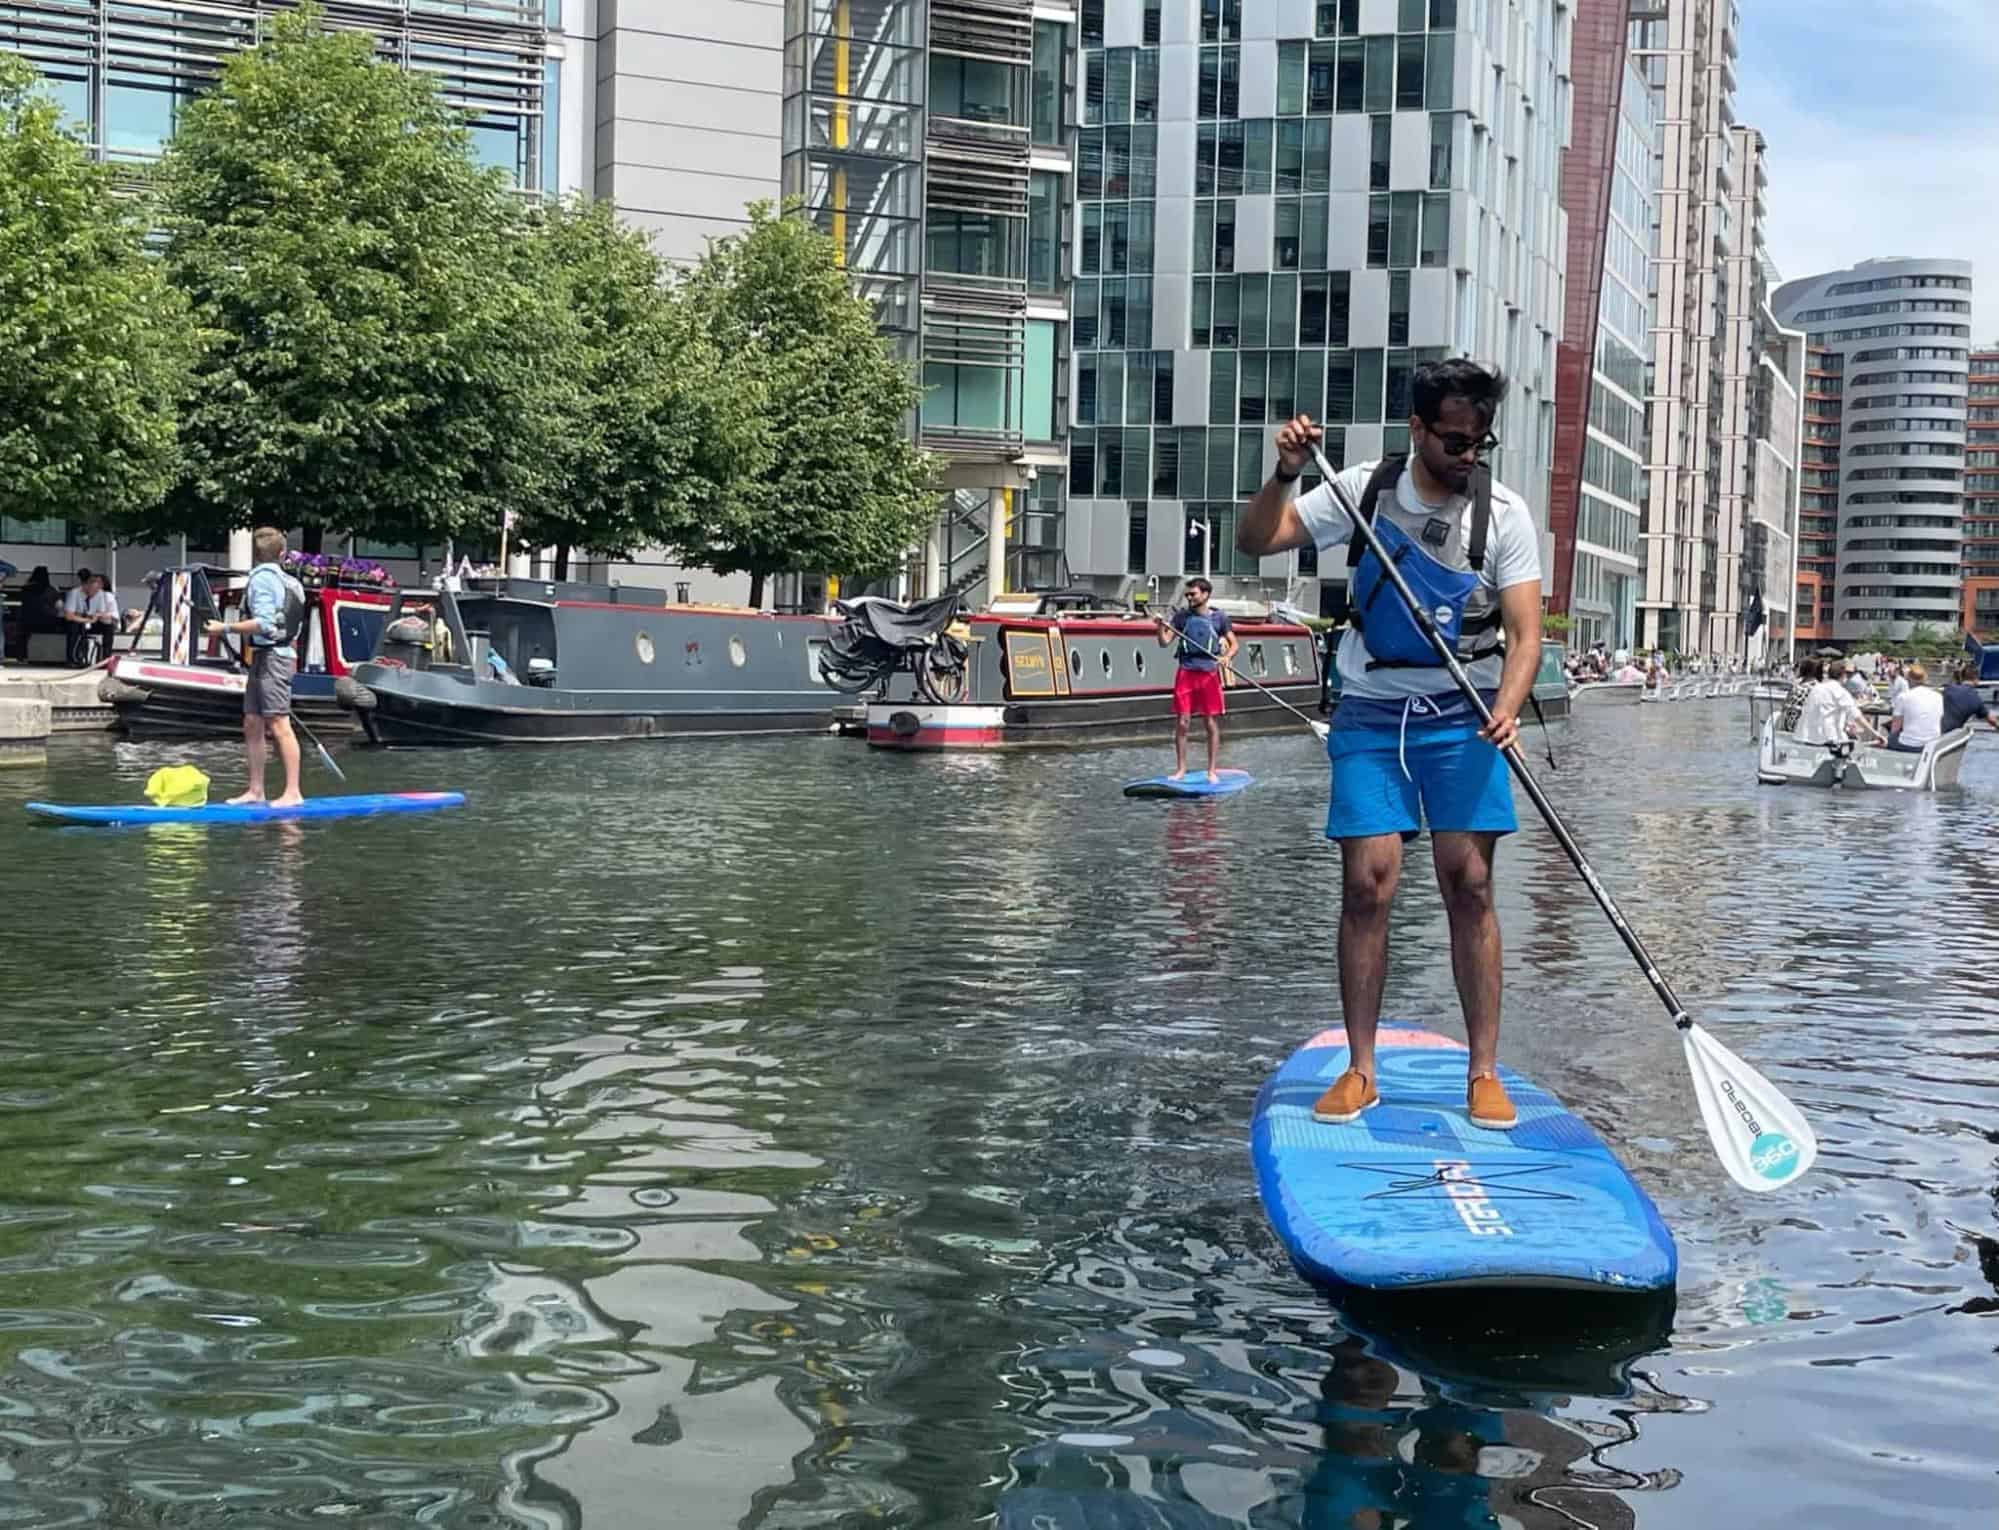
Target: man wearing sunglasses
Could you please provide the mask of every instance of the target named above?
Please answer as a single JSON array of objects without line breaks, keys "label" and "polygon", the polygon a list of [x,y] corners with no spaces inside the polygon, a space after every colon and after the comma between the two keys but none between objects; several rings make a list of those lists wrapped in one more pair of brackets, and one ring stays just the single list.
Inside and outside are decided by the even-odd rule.
[{"label": "man wearing sunglasses", "polygon": [[[1302,415],[1276,432],[1277,471],[1244,508],[1236,546],[1256,557],[1311,545],[1348,559],[1349,624],[1337,655],[1342,689],[1328,745],[1333,785],[1326,834],[1341,846],[1343,881],[1338,953],[1343,1012],[1353,1065],[1314,1107],[1318,1119],[1346,1123],[1378,1103],[1373,1056],[1386,972],[1388,921],[1406,844],[1427,826],[1450,929],[1452,966],[1469,1040],[1468,1116],[1478,1127],[1509,1130],[1519,1119],[1495,1072],[1501,1001],[1501,939],[1493,901],[1492,871],[1498,838],[1518,827],[1503,749],[1513,746],[1538,665],[1541,630],[1539,532],[1523,500],[1492,480],[1482,461],[1498,443],[1491,430],[1506,387],[1503,377],[1466,359],[1424,364],[1413,375],[1409,456],[1359,464],[1339,473],[1344,502],[1323,485],[1299,497],[1296,486],[1322,429]],[[1493,714],[1484,728],[1354,530],[1346,504],[1367,516],[1442,631],[1450,637]]]}]

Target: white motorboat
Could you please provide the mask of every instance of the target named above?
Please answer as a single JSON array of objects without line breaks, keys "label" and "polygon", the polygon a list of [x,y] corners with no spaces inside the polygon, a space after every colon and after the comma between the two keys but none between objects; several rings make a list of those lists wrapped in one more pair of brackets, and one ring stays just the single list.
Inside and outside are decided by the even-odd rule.
[{"label": "white motorboat", "polygon": [[1809,743],[1779,729],[1780,716],[1774,714],[1764,722],[1759,752],[1758,781],[1764,784],[1926,791],[1956,787],[1972,731],[1968,725],[1933,740],[1919,752],[1896,751],[1855,741],[1831,744]]},{"label": "white motorboat", "polygon": [[1609,680],[1583,684],[1572,693],[1572,704],[1577,707],[1595,707],[1636,704],[1644,695],[1645,687],[1643,679],[1625,682]]}]

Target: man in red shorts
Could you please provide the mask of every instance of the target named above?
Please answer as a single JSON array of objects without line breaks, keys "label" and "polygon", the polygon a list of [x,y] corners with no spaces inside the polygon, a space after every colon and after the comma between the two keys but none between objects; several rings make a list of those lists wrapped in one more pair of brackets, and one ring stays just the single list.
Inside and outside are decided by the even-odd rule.
[{"label": "man in red shorts", "polygon": [[1226,708],[1220,666],[1236,653],[1238,646],[1229,616],[1210,607],[1212,588],[1207,578],[1195,577],[1186,583],[1184,605],[1176,606],[1168,616],[1157,617],[1161,647],[1178,641],[1178,669],[1174,690],[1176,768],[1172,780],[1183,779],[1186,773],[1189,716],[1204,718],[1207,742],[1207,780],[1216,782],[1220,739],[1220,720]]}]

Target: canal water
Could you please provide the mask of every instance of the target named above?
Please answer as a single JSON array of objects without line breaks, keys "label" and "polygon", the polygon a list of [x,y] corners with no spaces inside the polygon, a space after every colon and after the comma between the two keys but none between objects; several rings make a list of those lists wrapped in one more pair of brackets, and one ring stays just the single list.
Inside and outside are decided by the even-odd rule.
[{"label": "canal water", "polygon": [[[1999,1344],[1999,1040],[1995,1040],[1999,743],[1977,742],[1958,796],[1909,799],[1757,788],[1743,701],[1615,710],[1556,728],[1555,795],[1698,1018],[1791,1093],[1817,1125],[1823,1157],[1795,1191],[1754,1199],[1732,1188],[1708,1153],[1670,1026],[1545,831],[1531,823],[1501,854],[1509,1060],[1564,1096],[1618,1145],[1679,1236],[1683,1276],[1670,1330],[1624,1366],[1597,1332],[1495,1360],[1349,1327],[1290,1272],[1259,1211],[1245,1145],[1253,1095],[1298,1040],[1334,1019],[1334,853],[1322,840],[1324,765],[1304,731],[1233,748],[1257,786],[1225,802],[1127,803],[1119,782],[1160,768],[1160,750],[959,758],[886,758],[838,740],[700,742],[520,753],[345,753],[354,789],[465,788],[462,813],[235,831],[90,831],[31,827],[19,801],[131,799],[158,764],[192,758],[229,785],[232,750],[59,739],[47,770],[0,774],[0,1144],[0,1519],[10,1525],[1211,1527],[1992,1526],[1999,1504],[1992,1353]],[[1437,898],[1419,860],[1405,882],[1393,953],[1390,1012],[1459,1031]]]}]

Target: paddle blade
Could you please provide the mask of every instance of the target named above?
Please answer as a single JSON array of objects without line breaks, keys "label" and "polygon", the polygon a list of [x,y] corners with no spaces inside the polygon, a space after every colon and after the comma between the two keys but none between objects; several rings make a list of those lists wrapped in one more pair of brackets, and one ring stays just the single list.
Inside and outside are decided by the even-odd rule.
[{"label": "paddle blade", "polygon": [[1779,1189],[1804,1175],[1816,1157],[1816,1139],[1804,1116],[1780,1090],[1696,1024],[1682,1029],[1683,1047],[1700,1110],[1716,1152],[1729,1175],[1743,1188],[1758,1193]]},{"label": "paddle blade", "polygon": [[1315,720],[1311,720],[1310,725],[1315,734],[1322,742],[1329,738],[1330,728],[1328,724]]}]

